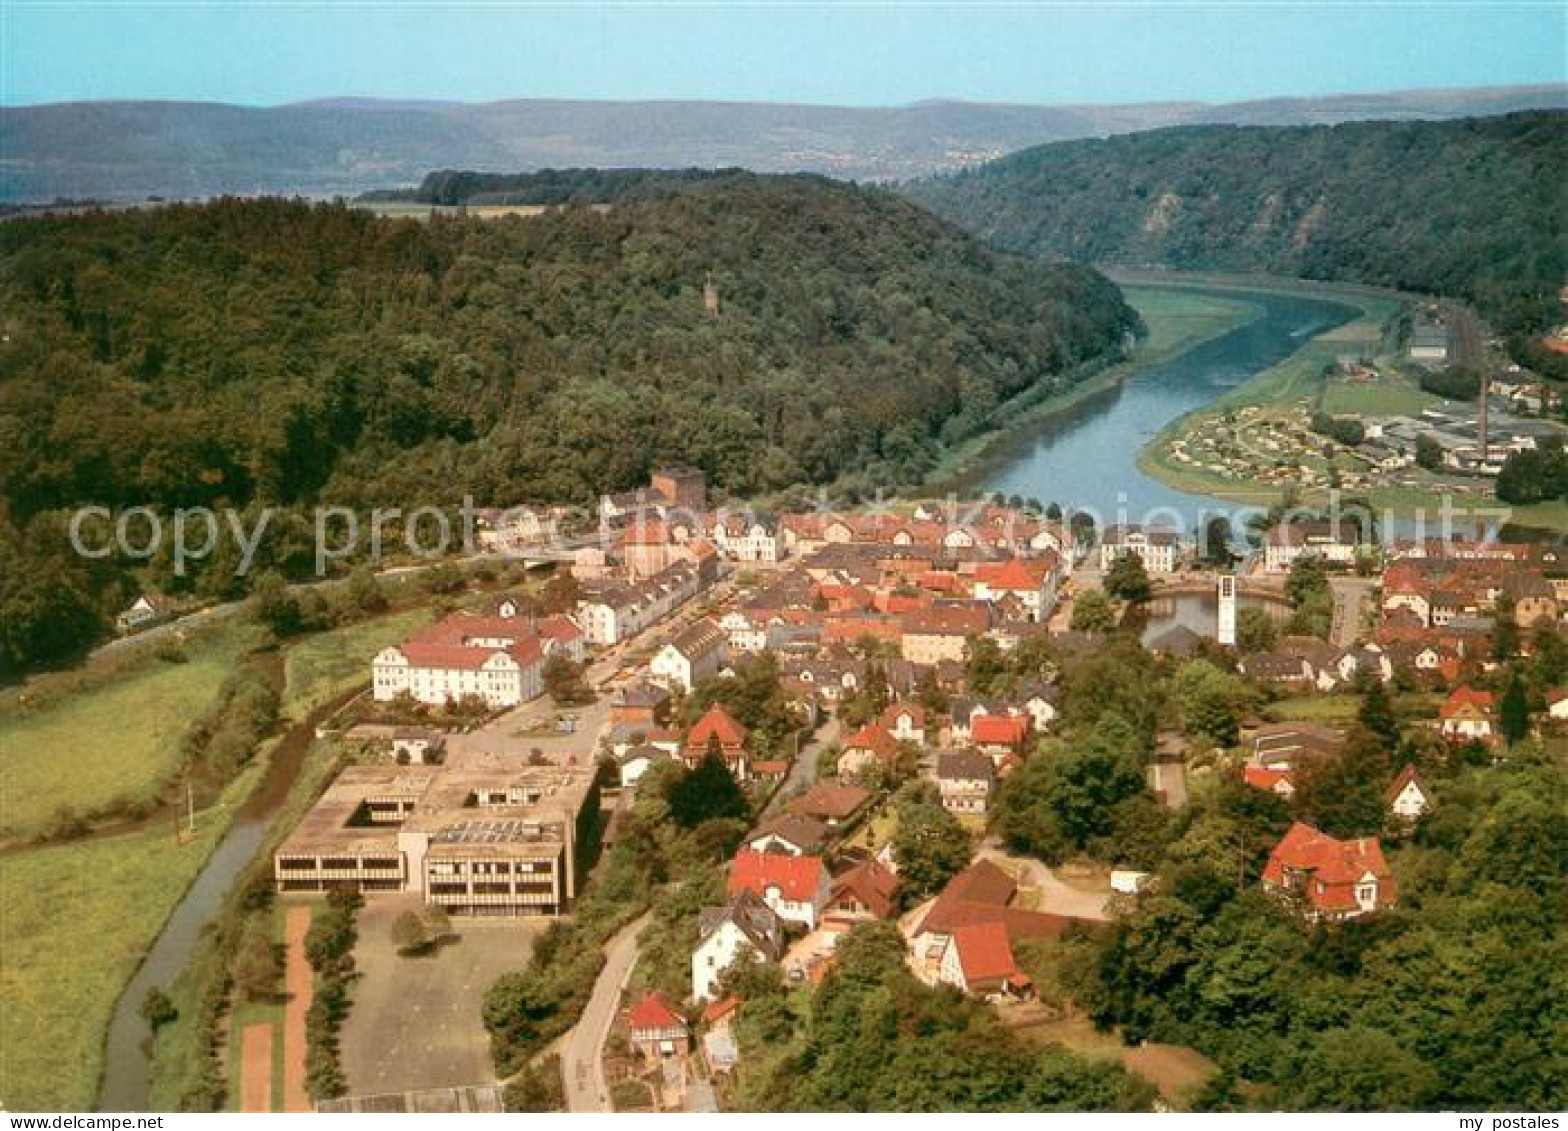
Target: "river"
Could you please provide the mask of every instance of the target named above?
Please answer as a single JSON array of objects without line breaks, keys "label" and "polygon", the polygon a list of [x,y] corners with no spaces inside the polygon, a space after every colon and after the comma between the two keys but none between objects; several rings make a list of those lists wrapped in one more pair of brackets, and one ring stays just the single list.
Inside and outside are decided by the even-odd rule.
[{"label": "river", "polygon": [[1351,320],[1358,311],[1341,304],[1306,297],[1228,290],[1214,293],[1255,303],[1263,313],[1257,320],[1140,371],[1122,382],[996,444],[963,484],[983,486],[986,491],[1033,498],[1091,512],[1100,526],[1122,523],[1166,526],[1189,532],[1196,528],[1202,511],[1235,511],[1236,504],[1177,490],[1147,475],[1137,464],[1141,450],[1175,419],[1201,408],[1292,354],[1313,336]]}]

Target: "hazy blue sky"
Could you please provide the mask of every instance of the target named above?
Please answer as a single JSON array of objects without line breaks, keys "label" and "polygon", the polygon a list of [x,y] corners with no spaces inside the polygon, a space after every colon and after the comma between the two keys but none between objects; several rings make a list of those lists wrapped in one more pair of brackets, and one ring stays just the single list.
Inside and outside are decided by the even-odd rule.
[{"label": "hazy blue sky", "polygon": [[747,99],[890,105],[934,97],[1003,101],[1227,100],[1267,96],[1564,80],[1568,62],[1567,6],[1561,3],[1346,3],[812,4],[512,4],[308,2],[71,3],[58,0],[0,0],[0,102],[11,105],[72,99],[173,98],[268,104],[339,95],[485,100],[515,97]]}]

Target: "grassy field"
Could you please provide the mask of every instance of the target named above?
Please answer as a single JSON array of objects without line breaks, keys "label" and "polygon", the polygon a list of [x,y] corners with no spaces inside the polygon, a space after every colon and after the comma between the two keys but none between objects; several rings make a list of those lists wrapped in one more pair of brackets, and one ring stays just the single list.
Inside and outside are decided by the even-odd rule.
[{"label": "grassy field", "polygon": [[[266,759],[257,758],[198,820],[199,836],[181,847],[162,823],[138,832],[0,854],[0,1100],[13,1110],[87,1110],[93,1102],[102,1065],[103,1033],[124,985],[261,775]],[[257,640],[254,627],[234,620],[191,649],[189,663],[137,662],[108,678],[85,682],[79,691],[54,697],[34,717],[8,713],[0,727],[6,758],[5,790],[36,800],[19,810],[41,821],[73,789],[77,796],[118,796],[104,781],[137,780],[135,766],[164,767],[189,720],[208,704],[238,657]],[[429,615],[413,609],[308,638],[285,648],[286,711],[297,719],[350,683],[365,678],[366,664],[375,651]],[[337,760],[336,747],[315,742],[285,807],[282,827],[289,827]],[[178,1023],[159,1038],[177,1041]],[[18,766],[25,768],[26,795],[18,783]]]},{"label": "grassy field", "polygon": [[1228,298],[1209,293],[1155,286],[1129,286],[1124,288],[1125,297],[1144,319],[1148,332],[1131,361],[1136,364],[1146,364],[1167,358],[1254,320],[1262,314],[1257,304],[1237,298]]},{"label": "grassy field", "polygon": [[103,1036],[119,995],[164,922],[206,860],[260,773],[257,768],[244,773],[198,823],[198,836],[184,845],[177,845],[171,828],[159,827],[124,836],[103,838],[13,853],[0,858],[0,973],[0,1094],[11,1111],[89,1110],[93,1105],[103,1061]]},{"label": "grassy field", "polygon": [[286,688],[283,707],[284,715],[293,721],[304,717],[311,710],[356,683],[368,681],[368,661],[383,648],[401,639],[417,626],[428,623],[431,614],[425,609],[415,609],[391,614],[312,636],[288,648],[285,659]]},{"label": "grassy field", "polygon": [[239,655],[253,644],[256,634],[247,628],[208,635],[188,646],[188,662],[174,663],[146,656],[108,678],[90,683],[77,692],[51,699],[34,711],[13,699],[0,709],[0,756],[0,837],[28,837],[42,830],[60,806],[67,803],[76,813],[88,813],[121,801],[144,801],[154,796],[179,763],[179,742],[191,720],[211,703]]},{"label": "grassy field", "polygon": [[1321,410],[1332,415],[1355,414],[1375,416],[1406,415],[1414,416],[1432,405],[1443,403],[1441,398],[1422,390],[1414,381],[1402,376],[1392,375],[1376,382],[1356,383],[1340,379],[1331,379],[1324,384],[1319,401]]}]

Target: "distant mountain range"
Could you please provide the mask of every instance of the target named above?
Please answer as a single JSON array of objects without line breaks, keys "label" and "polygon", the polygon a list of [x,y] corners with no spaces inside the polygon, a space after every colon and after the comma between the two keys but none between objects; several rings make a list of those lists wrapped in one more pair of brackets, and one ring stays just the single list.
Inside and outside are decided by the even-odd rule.
[{"label": "distant mountain range", "polygon": [[0,108],[0,200],[14,202],[76,198],[127,200],[149,196],[196,197],[225,193],[347,194],[414,183],[435,168],[514,172],[556,167],[744,167],[759,171],[809,171],[856,179],[902,179],[969,166],[1040,143],[1105,136],[1175,125],[1226,123],[1264,125],[1329,124],[1360,119],[1439,119],[1500,114],[1522,109],[1568,107],[1568,84],[1401,92],[1213,104],[1185,102],[1071,106],[1019,105],[935,101],[894,108],[860,108],[787,104],[675,101],[624,102],[519,100],[483,104],[335,99],[271,107],[182,102],[91,102]]}]

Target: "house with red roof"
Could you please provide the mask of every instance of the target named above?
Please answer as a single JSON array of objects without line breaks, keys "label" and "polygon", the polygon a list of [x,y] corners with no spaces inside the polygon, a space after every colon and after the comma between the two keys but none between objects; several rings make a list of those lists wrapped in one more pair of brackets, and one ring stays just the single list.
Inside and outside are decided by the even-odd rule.
[{"label": "house with red roof", "polygon": [[1029,739],[1031,720],[1029,716],[1021,714],[986,714],[973,717],[969,729],[969,740],[970,744],[996,761],[1024,753]]},{"label": "house with red roof", "polygon": [[898,742],[881,724],[871,723],[863,727],[844,742],[842,752],[837,763],[838,776],[845,779],[862,778],[893,767],[898,758]]},{"label": "house with red roof", "polygon": [[1047,619],[1055,605],[1057,556],[1048,552],[1032,559],[1012,558],[998,562],[982,562],[976,565],[972,580],[974,598],[995,604],[1010,596],[1018,601],[1028,621],[1041,622]]},{"label": "house with red roof", "polygon": [[884,710],[878,721],[897,741],[923,742],[925,737],[926,713],[921,704],[899,700],[892,703]]},{"label": "house with red roof", "polygon": [[1434,797],[1414,765],[1406,764],[1385,793],[1385,801],[1392,815],[1403,822],[1414,823],[1434,805]]},{"label": "house with red roof", "polygon": [[1015,880],[994,863],[983,857],[951,880],[909,935],[915,973],[929,981],[946,981],[944,970],[951,974],[958,958],[949,954],[961,929],[995,923],[1004,929],[1010,948],[1027,939],[1055,939],[1080,919],[1068,916],[1034,911],[1013,905],[1018,892]]},{"label": "house with red roof", "polygon": [[736,778],[743,781],[747,776],[747,753],[746,744],[749,731],[721,704],[715,703],[702,715],[687,734],[683,748],[683,760],[692,768],[710,751],[716,751]]},{"label": "house with red roof", "polygon": [[543,693],[542,668],[547,653],[559,649],[569,656],[581,655],[581,633],[566,618],[551,618],[544,623],[548,636],[532,619],[513,616],[479,616],[459,612],[415,632],[402,643],[384,648],[372,661],[372,695],[378,701],[390,701],[405,695],[429,706],[444,706],[465,699],[478,698],[494,709],[513,707],[537,697]]},{"label": "house with red roof", "polygon": [[627,1011],[626,1015],[630,1044],[651,1061],[685,1052],[689,1038],[689,1027],[681,1015],[657,990],[647,990]]},{"label": "house with red roof", "polygon": [[1297,821],[1270,854],[1262,876],[1265,890],[1301,899],[1306,912],[1311,918],[1348,919],[1393,906],[1398,898],[1395,882],[1376,837],[1363,837],[1340,841],[1309,825]]},{"label": "house with red roof", "polygon": [[1457,741],[1476,740],[1490,742],[1496,737],[1495,714],[1495,698],[1491,692],[1472,689],[1466,685],[1453,690],[1440,708],[1439,728],[1444,737]]},{"label": "house with red roof", "polygon": [[1273,793],[1288,801],[1295,796],[1296,788],[1292,779],[1293,773],[1289,767],[1275,767],[1259,765],[1247,765],[1243,770],[1243,781],[1251,787]]},{"label": "house with red roof", "polygon": [[1014,957],[1006,925],[999,921],[963,924],[954,931],[951,944],[944,953],[940,963],[939,980],[968,993],[992,999],[1032,997],[1033,983],[1018,967]]},{"label": "house with red roof", "polygon": [[828,903],[824,911],[824,922],[851,925],[859,922],[890,919],[897,911],[895,896],[898,881],[896,875],[876,860],[863,860],[832,881]]},{"label": "house with red roof", "polygon": [[824,861],[818,856],[764,853],[742,848],[731,863],[727,891],[731,896],[748,891],[763,901],[780,919],[801,924],[814,930],[829,899],[831,879]]}]

